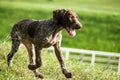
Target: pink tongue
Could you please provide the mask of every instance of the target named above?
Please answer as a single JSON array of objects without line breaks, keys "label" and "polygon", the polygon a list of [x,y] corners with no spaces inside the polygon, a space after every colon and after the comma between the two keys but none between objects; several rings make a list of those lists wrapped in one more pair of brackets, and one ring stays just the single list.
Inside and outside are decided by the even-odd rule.
[{"label": "pink tongue", "polygon": [[69,34],[70,37],[74,37],[76,34],[76,33],[74,29],[70,29]]}]

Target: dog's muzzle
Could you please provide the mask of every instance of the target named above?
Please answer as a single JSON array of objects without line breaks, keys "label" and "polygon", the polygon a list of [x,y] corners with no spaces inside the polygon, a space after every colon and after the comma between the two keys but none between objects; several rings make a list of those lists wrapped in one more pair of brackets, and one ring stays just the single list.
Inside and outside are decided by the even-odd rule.
[{"label": "dog's muzzle", "polygon": [[77,20],[75,24],[74,22],[74,27],[75,25],[74,29],[81,29],[82,28],[82,24]]},{"label": "dog's muzzle", "polygon": [[70,37],[74,37],[76,34],[75,28],[76,29],[81,29],[82,28],[82,24],[77,20],[78,21],[74,23],[71,27],[67,27],[65,28],[69,34]]}]

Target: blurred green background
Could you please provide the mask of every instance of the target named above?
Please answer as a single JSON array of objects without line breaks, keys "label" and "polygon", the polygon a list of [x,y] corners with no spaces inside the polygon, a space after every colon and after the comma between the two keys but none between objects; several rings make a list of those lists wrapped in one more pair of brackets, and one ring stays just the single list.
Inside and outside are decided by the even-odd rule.
[{"label": "blurred green background", "polygon": [[120,0],[0,0],[0,42],[4,42],[3,41],[10,32],[12,27],[13,26],[15,22],[28,18],[35,19],[39,20],[48,19],[52,17],[52,12],[53,10],[62,8],[71,9],[75,11],[78,15],[79,16],[79,20],[83,25],[83,29],[77,31],[77,35],[73,38],[69,38],[68,33],[64,30],[63,29],[63,34],[62,47],[69,47],[76,48],[93,50],[104,51],[116,52],[120,52]]}]

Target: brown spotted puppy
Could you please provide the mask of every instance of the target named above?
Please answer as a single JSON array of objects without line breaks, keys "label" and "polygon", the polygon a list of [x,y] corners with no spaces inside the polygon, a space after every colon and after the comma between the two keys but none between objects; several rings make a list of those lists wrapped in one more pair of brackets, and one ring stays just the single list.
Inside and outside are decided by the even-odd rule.
[{"label": "brown spotted puppy", "polygon": [[[28,68],[34,72],[35,76],[39,78],[43,78],[43,77],[36,69],[40,67],[42,65],[41,58],[41,51],[43,48],[47,48],[51,46],[53,46],[57,57],[59,61],[60,65],[62,69],[63,74],[67,77],[65,78],[71,78],[72,76],[73,75],[69,72],[67,70],[62,57],[61,55],[61,51],[60,47],[61,43],[62,35],[61,33],[62,29],[66,29],[70,37],[74,37],[76,33],[75,34],[75,29],[80,29],[82,26],[80,22],[79,23],[78,18],[75,12],[71,10],[62,9],[58,9],[58,10],[53,11],[53,18],[52,18],[48,20],[41,20],[43,21],[37,20],[27,19],[16,23],[13,27],[11,32],[12,44],[11,50],[7,57],[8,65],[10,67],[12,67],[12,59],[14,55],[17,51],[19,47],[21,41],[24,44],[27,50],[28,51],[30,64],[29,63]],[[36,58],[34,62],[33,58],[33,52],[32,50],[34,46],[35,52],[35,56]]]}]

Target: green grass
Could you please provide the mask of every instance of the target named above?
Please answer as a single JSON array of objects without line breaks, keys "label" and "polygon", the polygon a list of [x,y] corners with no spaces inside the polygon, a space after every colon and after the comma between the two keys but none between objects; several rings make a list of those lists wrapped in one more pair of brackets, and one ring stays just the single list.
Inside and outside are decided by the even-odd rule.
[{"label": "green grass", "polygon": [[[119,80],[120,78],[120,77],[117,73],[117,72],[112,71],[111,69],[107,70],[102,66],[98,65],[94,66],[92,66],[89,64],[82,63],[79,61],[75,59],[73,59],[65,60],[65,62],[69,71],[72,72],[73,76],[73,78],[71,79],[66,79],[62,72],[60,68],[60,66],[56,58],[55,54],[49,51],[43,50],[42,55],[42,59],[43,63],[42,67],[41,67],[38,69],[40,73],[42,73],[44,75],[44,79],[42,80]],[[37,80],[39,79],[35,78],[33,72],[28,69],[27,67],[29,63],[28,58],[27,52],[26,51],[24,47],[21,47],[14,57],[13,64],[13,70],[10,70],[7,66],[7,62],[6,57],[8,53],[10,50],[10,44],[9,46],[7,42],[6,44],[0,45],[0,79],[3,80]]]},{"label": "green grass", "polygon": [[26,5],[31,5],[32,2],[32,5],[38,7],[48,9],[49,7],[49,9],[64,8],[68,8],[76,10],[82,10],[80,9],[84,10],[95,11],[95,12],[97,11],[101,12],[99,11],[105,12],[109,12],[109,11],[113,13],[114,12],[120,12],[119,5],[120,7],[119,2],[119,0],[102,0],[98,1],[94,0],[75,0],[74,2],[69,0],[63,1],[65,0],[11,0],[13,1],[9,0],[2,0],[5,1],[11,1],[14,5],[14,3],[21,4],[21,2],[23,7],[25,2],[26,3],[28,4]]},{"label": "green grass", "polygon": [[[64,29],[63,32],[63,37],[62,46],[65,47],[70,47],[87,49],[94,50],[107,51],[116,52],[120,52],[120,21],[120,4],[119,6],[120,0],[76,0],[72,1],[68,0],[1,0],[0,3],[0,42],[2,42],[9,33],[14,23],[20,20],[28,18],[37,19],[48,19],[52,17],[52,12],[54,9],[63,8],[72,9],[78,13],[79,19],[83,25],[83,29],[77,31],[77,35],[73,38],[68,38],[68,34]],[[13,66],[14,70],[10,70],[7,66],[6,57],[9,51],[10,51],[10,47],[9,43],[5,44],[0,44],[0,79],[3,80],[38,80],[38,79],[34,77],[33,73],[29,70],[28,71],[27,65],[29,64],[28,57],[26,50],[22,47],[16,54],[13,61]],[[115,72],[111,69],[107,70],[103,66],[97,65],[93,67],[93,66],[79,62],[79,60],[73,59],[68,59],[70,60],[65,60],[68,70],[72,72],[73,74],[73,78],[68,80],[119,80],[120,76]],[[45,76],[44,80],[67,80],[64,76],[61,71],[60,67],[55,55],[51,52],[47,51],[43,51],[42,57],[43,61],[43,66],[38,70]]]}]

